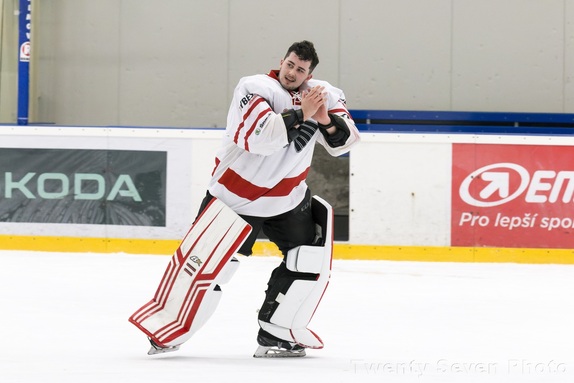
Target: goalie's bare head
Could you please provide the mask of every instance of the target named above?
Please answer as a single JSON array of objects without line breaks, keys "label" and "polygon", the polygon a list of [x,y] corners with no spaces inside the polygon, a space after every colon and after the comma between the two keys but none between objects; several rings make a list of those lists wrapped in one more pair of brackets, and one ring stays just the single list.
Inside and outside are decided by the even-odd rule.
[{"label": "goalie's bare head", "polygon": [[304,41],[294,43],[289,47],[285,56],[280,63],[279,80],[282,86],[288,90],[296,90],[306,81],[312,78],[312,72],[319,63],[319,59],[312,42],[304,40]]}]

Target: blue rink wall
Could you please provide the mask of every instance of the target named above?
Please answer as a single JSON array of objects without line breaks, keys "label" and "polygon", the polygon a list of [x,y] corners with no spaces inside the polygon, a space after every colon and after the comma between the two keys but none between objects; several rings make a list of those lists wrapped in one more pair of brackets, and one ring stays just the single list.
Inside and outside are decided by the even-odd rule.
[{"label": "blue rink wall", "polygon": [[[470,262],[574,263],[574,201],[574,158],[569,157],[574,145],[572,116],[561,114],[528,114],[366,111],[351,111],[361,130],[362,141],[349,156],[349,240],[335,243],[334,257],[341,259],[371,259]],[[195,129],[111,127],[1,126],[0,170],[0,248],[11,250],[172,254],[193,220],[211,173],[214,155],[224,130],[217,129]],[[274,245],[262,239],[254,248],[255,255],[280,255]]]}]

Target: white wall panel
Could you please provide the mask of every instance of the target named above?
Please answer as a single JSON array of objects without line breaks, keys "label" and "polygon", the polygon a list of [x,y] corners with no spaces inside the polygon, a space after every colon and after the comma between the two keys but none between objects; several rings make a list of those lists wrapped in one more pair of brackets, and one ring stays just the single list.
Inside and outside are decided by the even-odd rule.
[{"label": "white wall panel", "polygon": [[574,0],[565,0],[564,13],[564,22],[565,26],[564,37],[564,77],[563,81],[564,91],[564,108],[562,112],[570,113],[574,113]]},{"label": "white wall panel", "polygon": [[454,1],[453,26],[453,110],[547,112],[561,112],[563,107],[563,84],[564,62],[563,27],[564,23],[563,0],[538,1],[534,0],[506,0],[502,2],[494,0],[477,1],[467,0]]},{"label": "white wall panel", "polygon": [[574,58],[574,0],[508,0],[504,1],[438,0],[326,0],[289,2],[250,0],[172,0],[161,2],[154,0],[52,0],[37,3],[33,46],[34,51],[32,121],[82,125],[128,125],[197,127],[223,126],[232,91],[240,77],[277,67],[288,45],[295,40],[308,39],[315,42],[322,61],[314,74],[344,89],[351,109],[449,110],[548,112],[574,112],[573,68]]},{"label": "white wall panel", "polygon": [[46,32],[32,30],[34,34],[32,54],[39,54],[35,78],[39,81],[35,100],[31,103],[38,102],[37,109],[41,114],[29,120],[43,122],[56,122],[62,124],[116,124],[120,102],[118,95],[118,86],[120,25],[121,21],[118,2],[113,0],[105,0],[94,2],[55,0],[51,5],[43,2],[38,11],[46,12],[47,19],[42,19],[43,13],[38,16],[39,26],[45,28]]},{"label": "white wall panel", "polygon": [[341,22],[341,86],[345,89],[351,108],[380,109],[448,110],[450,106],[450,57],[451,35],[451,0],[428,1],[420,0],[388,0],[380,1],[358,0],[360,1],[342,1]]},{"label": "white wall panel", "polygon": [[191,0],[171,0],[163,3],[153,0],[123,0],[121,8],[120,42],[118,75],[119,87],[119,119],[117,123],[121,125],[199,127],[224,126],[228,105],[225,95],[227,91],[225,74],[227,70],[227,31],[228,9],[226,1],[212,1],[205,7],[205,1]]}]

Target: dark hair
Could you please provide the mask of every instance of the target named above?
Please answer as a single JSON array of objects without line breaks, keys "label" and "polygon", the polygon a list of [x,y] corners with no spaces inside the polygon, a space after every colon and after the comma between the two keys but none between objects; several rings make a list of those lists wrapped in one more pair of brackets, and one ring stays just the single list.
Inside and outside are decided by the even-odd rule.
[{"label": "dark hair", "polygon": [[312,42],[305,40],[304,41],[296,42],[291,45],[288,50],[284,58],[287,58],[293,51],[298,57],[298,58],[304,61],[312,61],[309,69],[311,73],[319,63],[319,59],[313,44]]}]

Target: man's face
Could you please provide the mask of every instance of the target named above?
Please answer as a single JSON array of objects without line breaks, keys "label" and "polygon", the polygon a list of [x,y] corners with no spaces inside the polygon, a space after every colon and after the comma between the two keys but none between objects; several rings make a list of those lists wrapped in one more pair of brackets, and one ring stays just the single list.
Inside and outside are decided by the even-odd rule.
[{"label": "man's face", "polygon": [[285,59],[281,60],[280,66],[279,77],[280,84],[287,90],[296,90],[303,83],[312,77],[310,70],[311,61],[303,61],[292,51]]}]

